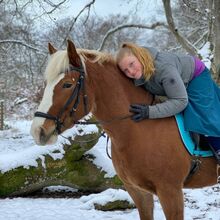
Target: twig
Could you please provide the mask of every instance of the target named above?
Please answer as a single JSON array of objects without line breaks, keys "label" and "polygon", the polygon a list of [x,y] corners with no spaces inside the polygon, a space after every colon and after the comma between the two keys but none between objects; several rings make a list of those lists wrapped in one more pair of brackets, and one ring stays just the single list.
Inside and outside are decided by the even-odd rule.
[{"label": "twig", "polygon": [[84,7],[78,14],[75,18],[74,17],[70,26],[66,35],[66,36],[62,42],[60,47],[61,47],[65,44],[67,39],[68,39],[69,35],[72,30],[74,25],[76,22],[78,18],[84,11],[84,10],[88,9],[88,15],[86,20],[87,20],[89,15],[91,6],[95,3],[95,0],[92,0],[91,2],[84,6]]},{"label": "twig", "polygon": [[161,22],[157,22],[151,25],[135,24],[123,24],[118,26],[114,28],[109,30],[105,35],[98,49],[96,50],[100,51],[102,50],[106,41],[109,36],[118,31],[125,28],[137,28],[150,29],[154,29],[158,27],[162,26],[168,29],[170,28],[165,24]]},{"label": "twig", "polygon": [[38,52],[42,54],[46,54],[48,52],[44,51],[43,51],[37,48],[22,41],[18,40],[0,40],[0,44],[8,43],[17,44],[21,45],[37,52]]}]

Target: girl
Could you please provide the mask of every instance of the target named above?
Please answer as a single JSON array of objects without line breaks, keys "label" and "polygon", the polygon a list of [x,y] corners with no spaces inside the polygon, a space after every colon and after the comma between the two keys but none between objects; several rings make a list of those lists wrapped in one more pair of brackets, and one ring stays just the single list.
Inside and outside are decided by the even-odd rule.
[{"label": "girl", "polygon": [[152,119],[168,117],[172,116],[183,111],[185,129],[191,132],[204,135],[206,138],[219,164],[220,164],[220,89],[212,79],[209,70],[206,68],[204,63],[196,57],[165,52],[160,52],[153,48],[145,48],[132,43],[123,43],[116,56],[117,65],[126,76],[133,79],[135,86],[144,86],[145,89],[153,94],[167,97],[166,101],[151,106],[143,104],[132,104],[129,111],[133,113],[132,120],[138,122],[144,119]]}]

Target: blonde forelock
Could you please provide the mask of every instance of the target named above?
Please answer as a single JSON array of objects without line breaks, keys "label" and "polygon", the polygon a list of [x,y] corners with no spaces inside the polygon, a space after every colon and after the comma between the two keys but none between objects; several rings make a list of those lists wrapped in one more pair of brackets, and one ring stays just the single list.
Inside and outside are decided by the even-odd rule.
[{"label": "blonde forelock", "polygon": [[[57,78],[60,73],[62,73],[66,72],[69,68],[69,58],[67,52],[67,50],[60,50],[53,54],[49,57],[48,64],[45,71],[45,80],[48,82],[50,82]],[[77,52],[80,57],[82,63],[84,64],[87,59],[94,63],[97,62],[100,64],[102,64],[105,62],[114,62],[114,61],[113,57],[109,54],[93,50],[79,49],[77,49]],[[92,58],[92,59],[90,58],[91,56]]]}]

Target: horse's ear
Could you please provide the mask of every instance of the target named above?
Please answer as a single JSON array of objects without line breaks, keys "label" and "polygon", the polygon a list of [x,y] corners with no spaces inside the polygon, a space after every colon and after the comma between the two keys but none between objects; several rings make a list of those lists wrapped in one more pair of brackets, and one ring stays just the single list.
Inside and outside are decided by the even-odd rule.
[{"label": "horse's ear", "polygon": [[71,40],[67,40],[67,51],[69,59],[70,64],[72,64],[74,66],[79,67],[81,65],[81,61],[79,55],[78,55],[74,44]]},{"label": "horse's ear", "polygon": [[51,43],[48,43],[48,48],[50,55],[54,54],[57,50],[57,49],[53,47]]}]

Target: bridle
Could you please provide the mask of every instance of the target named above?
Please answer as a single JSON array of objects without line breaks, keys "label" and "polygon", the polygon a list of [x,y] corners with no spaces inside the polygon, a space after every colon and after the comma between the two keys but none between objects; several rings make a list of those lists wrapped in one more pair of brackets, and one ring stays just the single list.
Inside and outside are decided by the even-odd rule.
[{"label": "bridle", "polygon": [[[72,108],[70,112],[70,116],[73,117],[75,113],[80,102],[80,94],[82,90],[83,97],[84,109],[85,115],[89,114],[88,113],[88,105],[87,96],[85,88],[85,72],[82,63],[81,63],[80,67],[75,67],[71,65],[70,67],[70,71],[76,71],[80,73],[77,83],[71,95],[65,104],[60,111],[57,116],[54,116],[50,114],[38,111],[33,115],[36,117],[40,117],[48,119],[54,121],[56,126],[55,130],[57,134],[61,134],[61,127],[62,127],[64,123],[61,119],[62,116],[65,110],[70,106],[74,99],[75,99],[75,101]],[[101,124],[101,121],[89,122],[74,121],[74,124],[87,124],[85,125],[92,124]],[[106,137],[104,136],[105,132],[100,132],[100,133],[97,138],[96,138],[85,142],[90,142],[100,138],[102,136]],[[106,153],[111,160],[111,156],[109,154],[108,149],[108,145],[109,137],[107,137],[106,148]],[[67,137],[62,136],[65,138]]]},{"label": "bridle", "polygon": [[[71,94],[71,95],[64,105],[60,111],[57,116],[42,112],[39,111],[35,112],[34,116],[37,117],[45,118],[54,121],[56,126],[55,131],[57,134],[61,134],[61,129],[64,124],[64,121],[61,121],[62,116],[64,112],[72,103],[75,98],[75,101],[71,110],[70,111],[70,116],[73,117],[75,113],[80,102],[80,94],[82,91],[83,97],[84,111],[86,116],[88,113],[88,101],[85,86],[85,72],[82,64],[81,62],[80,67],[77,67],[70,65],[70,69],[69,67],[70,72],[73,71],[79,72],[79,77],[76,85]],[[131,114],[127,114],[129,115],[120,116],[104,121],[96,121],[92,122],[86,121],[87,122],[79,121],[74,121],[74,124],[82,124],[86,125],[93,124],[107,124],[111,123],[115,121],[127,119],[131,117]],[[107,137],[106,150],[107,155],[111,160],[111,157],[108,152],[108,145],[109,137]],[[99,139],[102,135],[103,137],[105,132],[101,132],[98,138]],[[154,97],[153,95],[152,104],[154,101]],[[91,141],[90,139],[88,142]]]},{"label": "bridle", "polygon": [[[39,111],[35,112],[34,116],[37,117],[45,118],[54,121],[56,126],[55,130],[57,134],[61,134],[61,129],[64,123],[61,119],[64,112],[72,103],[75,98],[75,101],[71,110],[70,111],[70,116],[73,117],[75,113],[80,102],[80,94],[82,91],[83,97],[84,111],[86,116],[89,112],[88,111],[88,103],[86,91],[85,86],[85,72],[82,63],[81,63],[79,67],[77,67],[70,65],[69,71],[75,71],[80,73],[79,77],[76,85],[71,95],[64,105],[60,111],[57,116],[42,112]],[[131,117],[131,114],[127,114],[129,115],[119,116],[108,120],[102,121],[96,121],[92,122],[86,121],[87,122],[79,121],[74,121],[74,124],[82,124],[86,125],[91,124],[107,124],[111,123],[115,121],[127,119]],[[154,102],[155,98],[154,95],[151,104]]]},{"label": "bridle", "polygon": [[57,134],[61,134],[61,129],[64,123],[61,119],[64,112],[72,103],[75,98],[75,101],[70,111],[70,116],[73,117],[75,113],[80,102],[80,95],[81,91],[83,95],[84,111],[86,116],[88,113],[88,109],[87,96],[85,88],[85,72],[82,64],[81,62],[80,67],[77,67],[70,65],[70,69],[69,67],[70,72],[72,71],[76,71],[80,73],[78,80],[74,89],[73,90],[71,95],[56,117],[50,114],[38,111],[33,115],[36,117],[40,117],[55,121],[56,129]]}]

